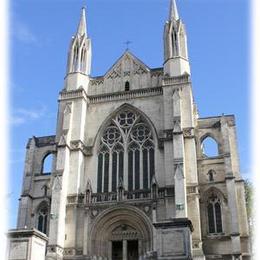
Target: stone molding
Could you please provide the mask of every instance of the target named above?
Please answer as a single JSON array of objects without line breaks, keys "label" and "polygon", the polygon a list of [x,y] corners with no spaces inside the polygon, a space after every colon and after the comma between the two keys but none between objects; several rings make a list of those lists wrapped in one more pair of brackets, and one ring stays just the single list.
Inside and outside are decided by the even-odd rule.
[{"label": "stone molding", "polygon": [[64,256],[78,256],[76,257],[81,256],[83,255],[83,248],[67,247],[68,248],[64,248]]},{"label": "stone molding", "polygon": [[179,158],[173,158],[173,164],[183,164],[183,157]]},{"label": "stone molding", "polygon": [[192,232],[194,229],[191,220],[190,220],[187,218],[174,218],[170,221],[165,222],[161,222],[153,223],[154,227],[157,228],[166,229],[170,227],[189,227],[189,228]]},{"label": "stone molding", "polygon": [[112,93],[104,94],[88,96],[89,102],[91,104],[101,103],[106,102],[111,102],[119,100],[126,100],[135,98],[139,98],[155,96],[159,96],[163,94],[162,87],[154,87],[150,88],[138,89],[127,91],[118,92]]},{"label": "stone molding", "polygon": [[64,250],[61,246],[57,245],[48,245],[47,248],[47,256],[49,252],[50,253],[56,253],[60,255],[62,255],[64,251]]},{"label": "stone molding", "polygon": [[64,90],[60,92],[58,101],[69,100],[74,99],[78,99],[82,98],[86,100],[87,102],[87,95],[84,89],[82,88],[80,88],[75,90],[69,91],[64,91]]},{"label": "stone molding", "polygon": [[34,228],[32,229],[12,229],[8,231],[7,236],[9,238],[21,238],[21,237],[25,238],[33,236],[41,237],[40,238],[46,241],[48,241],[48,237],[45,234]]},{"label": "stone molding", "polygon": [[179,84],[189,83],[191,82],[190,79],[190,75],[186,74],[188,75],[184,75],[176,77],[169,77],[165,76],[162,81],[163,86],[169,86]]}]

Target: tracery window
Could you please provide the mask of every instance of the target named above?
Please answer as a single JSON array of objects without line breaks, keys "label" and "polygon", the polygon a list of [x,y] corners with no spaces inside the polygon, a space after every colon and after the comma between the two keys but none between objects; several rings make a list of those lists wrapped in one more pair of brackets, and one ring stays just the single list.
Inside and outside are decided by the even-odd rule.
[{"label": "tracery window", "polygon": [[47,230],[48,214],[48,210],[47,206],[44,206],[40,208],[38,212],[37,221],[37,229],[42,232],[46,234],[47,234]]},{"label": "tracery window", "polygon": [[207,207],[208,219],[208,223],[209,233],[221,233],[223,232],[222,225],[222,219],[221,206],[221,202],[219,198],[215,195],[213,193],[209,199]]},{"label": "tracery window", "polygon": [[147,124],[140,115],[129,110],[124,110],[116,115],[104,131],[100,143],[98,158],[97,192],[116,192],[118,187],[119,183],[123,183],[125,189],[129,191],[143,189],[149,189],[151,180],[154,173],[155,164],[154,153],[154,142],[151,130]]}]

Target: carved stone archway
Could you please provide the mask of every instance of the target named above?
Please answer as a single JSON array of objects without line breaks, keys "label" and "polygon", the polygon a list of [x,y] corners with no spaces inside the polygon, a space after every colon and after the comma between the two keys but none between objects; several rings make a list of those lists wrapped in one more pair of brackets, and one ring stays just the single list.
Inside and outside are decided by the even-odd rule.
[{"label": "carved stone archway", "polygon": [[111,259],[112,253],[112,245],[113,241],[122,241],[124,245],[124,251],[126,241],[138,241],[138,253],[139,257],[146,254],[148,252],[153,250],[153,240],[152,225],[150,220],[142,211],[135,207],[122,205],[123,206],[118,206],[105,210],[101,215],[97,217],[91,228],[88,244],[89,246],[88,251],[90,256],[94,256],[101,257],[104,259]]}]

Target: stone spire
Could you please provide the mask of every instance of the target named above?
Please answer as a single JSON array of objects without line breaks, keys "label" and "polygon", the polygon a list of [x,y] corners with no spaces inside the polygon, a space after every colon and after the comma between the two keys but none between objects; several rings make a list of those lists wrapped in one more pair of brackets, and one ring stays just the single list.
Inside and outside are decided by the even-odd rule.
[{"label": "stone spire", "polygon": [[177,20],[175,21],[179,20],[179,16],[177,7],[176,2],[175,0],[171,0],[170,5],[170,9],[169,18],[170,22],[172,20]]},{"label": "stone spire", "polygon": [[73,90],[82,87],[87,91],[89,78],[91,67],[91,58],[92,54],[91,47],[91,39],[88,38],[87,31],[86,16],[86,12],[85,7],[82,7],[80,19],[75,35],[72,38],[68,54],[67,71],[65,79],[65,89],[69,90]]},{"label": "stone spire", "polygon": [[82,36],[84,35],[87,36],[87,32],[86,19],[86,12],[85,7],[82,7],[81,15],[77,31],[77,35]]},{"label": "stone spire", "polygon": [[188,58],[187,42],[186,33],[185,27],[180,18],[177,9],[176,0],[170,0],[169,18],[165,25],[164,30],[164,71],[165,75],[172,77],[176,76],[180,76],[184,74],[190,74],[190,68]]}]

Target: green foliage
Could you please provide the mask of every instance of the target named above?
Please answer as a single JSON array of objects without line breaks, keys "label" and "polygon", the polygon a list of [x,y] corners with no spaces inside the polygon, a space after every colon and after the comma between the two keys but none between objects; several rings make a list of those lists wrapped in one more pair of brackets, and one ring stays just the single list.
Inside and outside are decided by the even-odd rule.
[{"label": "green foliage", "polygon": [[249,222],[251,221],[253,216],[252,217],[253,213],[253,185],[251,181],[247,179],[246,181],[245,179],[245,192],[246,206],[248,217]]}]

